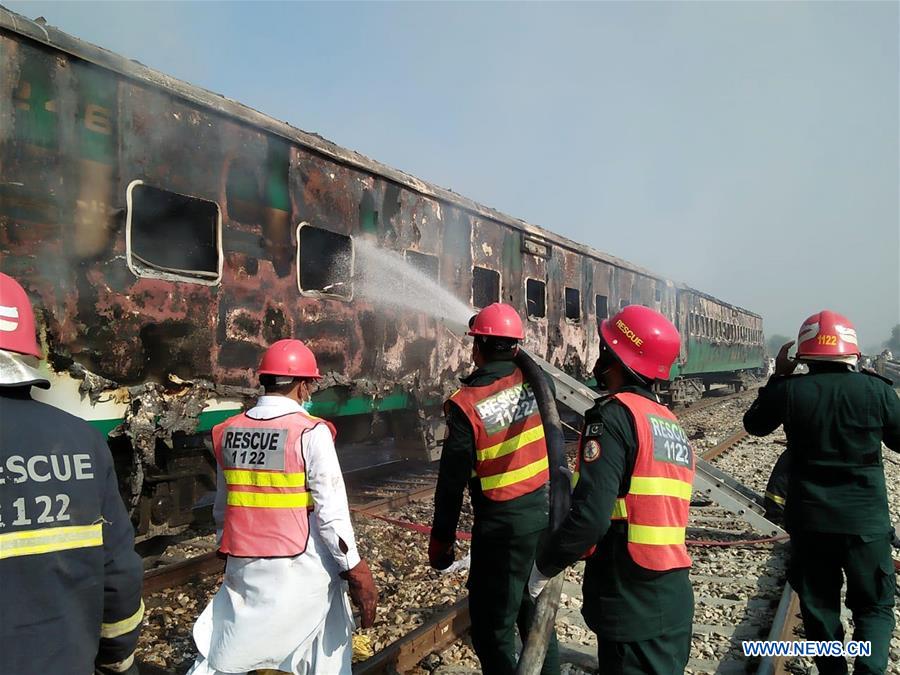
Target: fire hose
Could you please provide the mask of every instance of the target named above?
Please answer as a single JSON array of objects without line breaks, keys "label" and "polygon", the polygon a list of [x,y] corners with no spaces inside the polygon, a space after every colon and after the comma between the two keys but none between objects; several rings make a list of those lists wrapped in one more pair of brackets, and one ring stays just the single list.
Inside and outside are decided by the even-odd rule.
[{"label": "fire hose", "polygon": [[[520,349],[514,360],[533,390],[544,428],[550,477],[549,530],[551,534],[561,526],[569,511],[571,503],[571,474],[565,456],[565,441],[554,395],[543,372],[529,355]],[[554,627],[562,590],[564,575],[560,573],[550,580],[537,598],[534,616],[517,668],[517,675],[536,675],[540,673]]]}]

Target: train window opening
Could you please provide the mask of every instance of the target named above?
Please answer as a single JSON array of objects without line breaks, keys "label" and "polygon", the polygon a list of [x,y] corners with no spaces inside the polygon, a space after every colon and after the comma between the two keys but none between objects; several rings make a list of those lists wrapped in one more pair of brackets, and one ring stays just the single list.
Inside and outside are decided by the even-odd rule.
[{"label": "train window opening", "polygon": [[608,299],[606,295],[595,295],[595,302],[596,318],[598,322],[608,318]]},{"label": "train window opening", "polygon": [[413,267],[434,281],[439,281],[439,258],[435,255],[428,254],[417,251],[408,248],[405,252],[406,261]]},{"label": "train window opening", "polygon": [[317,295],[329,295],[347,299],[352,298],[352,283],[354,259],[352,237],[310,225],[302,222],[297,229],[297,258],[298,288],[303,293]]},{"label": "train window opening", "polygon": [[126,258],[128,266],[136,275],[177,280],[185,280],[208,285],[217,284],[221,277],[223,258],[221,242],[221,211],[215,202],[147,185],[136,179],[128,187],[126,197],[127,208],[126,227]]},{"label": "train window opening", "polygon": [[546,287],[545,282],[530,278],[526,280],[526,296],[527,316],[532,319],[543,318],[546,316]]},{"label": "train window opening", "polygon": [[575,322],[580,321],[580,291],[577,289],[566,287],[565,290],[565,317],[567,320]]},{"label": "train window opening", "polygon": [[662,300],[662,288],[660,284],[657,284],[655,290],[655,301],[657,302],[661,302]]},{"label": "train window opening", "polygon": [[480,309],[499,301],[500,295],[500,275],[497,271],[486,268],[475,266],[473,270],[472,295],[472,302],[474,307]]}]

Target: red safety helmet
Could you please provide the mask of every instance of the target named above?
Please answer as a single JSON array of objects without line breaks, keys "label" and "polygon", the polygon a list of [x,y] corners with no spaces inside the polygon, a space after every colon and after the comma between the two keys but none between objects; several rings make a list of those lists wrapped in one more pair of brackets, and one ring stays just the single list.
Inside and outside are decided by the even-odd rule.
[{"label": "red safety helmet", "polygon": [[844,316],[829,310],[824,310],[811,316],[804,321],[799,331],[797,353],[798,358],[813,360],[835,360],[860,355],[857,335],[854,325]]},{"label": "red safety helmet", "polygon": [[520,340],[524,339],[524,331],[522,322],[517,312],[512,306],[501,303],[493,303],[482,309],[476,316],[470,318],[468,336],[480,336],[510,338]]},{"label": "red safety helmet", "polygon": [[645,378],[652,379],[667,379],[672,366],[680,351],[680,336],[676,328],[665,316],[654,310],[640,305],[628,305],[611,318],[603,320],[599,328],[599,332],[606,345],[627,369]]},{"label": "red safety helmet", "polygon": [[40,358],[42,354],[36,339],[36,331],[34,315],[31,304],[25,291],[19,283],[5,273],[0,273],[0,349]]},{"label": "red safety helmet", "polygon": [[258,372],[259,375],[269,375],[317,379],[321,378],[314,354],[302,341],[295,339],[282,339],[272,344],[264,354],[261,360]]}]

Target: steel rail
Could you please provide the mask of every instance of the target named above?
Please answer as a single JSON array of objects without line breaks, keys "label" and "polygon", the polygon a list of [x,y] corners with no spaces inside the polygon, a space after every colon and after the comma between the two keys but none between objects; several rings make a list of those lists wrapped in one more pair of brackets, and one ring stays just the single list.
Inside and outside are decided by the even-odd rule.
[{"label": "steel rail", "polygon": [[749,435],[745,430],[741,429],[730,436],[712,448],[707,450],[700,455],[703,459],[708,461],[723,454],[747,438]]},{"label": "steel rail", "polygon": [[[786,583],[767,638],[768,641],[788,641],[793,640],[793,631],[797,623],[796,615],[799,611],[799,598],[793,591],[790,585],[787,581]],[[767,656],[762,658],[757,670],[757,675],[787,675],[786,664],[787,659],[783,656]]]}]

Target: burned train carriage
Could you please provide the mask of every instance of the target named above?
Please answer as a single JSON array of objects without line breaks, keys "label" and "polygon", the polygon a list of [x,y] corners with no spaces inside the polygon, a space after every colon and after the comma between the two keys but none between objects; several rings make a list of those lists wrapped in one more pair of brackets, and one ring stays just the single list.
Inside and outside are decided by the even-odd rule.
[{"label": "burned train carriage", "polygon": [[211,426],[234,413],[258,392],[253,370],[267,344],[286,336],[300,337],[315,351],[325,377],[314,399],[314,412],[336,420],[344,438],[361,438],[375,426],[399,437],[400,446],[433,447],[440,402],[469,364],[469,348],[440,321],[420,313],[381,308],[354,292],[354,251],[363,237],[398,253],[474,309],[498,300],[514,304],[527,319],[527,347],[578,378],[587,379],[597,351],[596,322],[632,302],[650,306],[673,318],[686,339],[670,385],[674,399],[690,398],[713,382],[739,383],[743,373],[762,367],[761,317],[664,279],[648,271],[491,210],[272,119],[225,98],[191,86],[0,8],[0,56],[3,74],[0,101],[0,249],[3,270],[23,282],[37,308],[52,387],[44,398],[93,422],[109,436],[140,534],[147,536],[185,525],[196,499],[212,487],[213,475],[204,439]]}]

